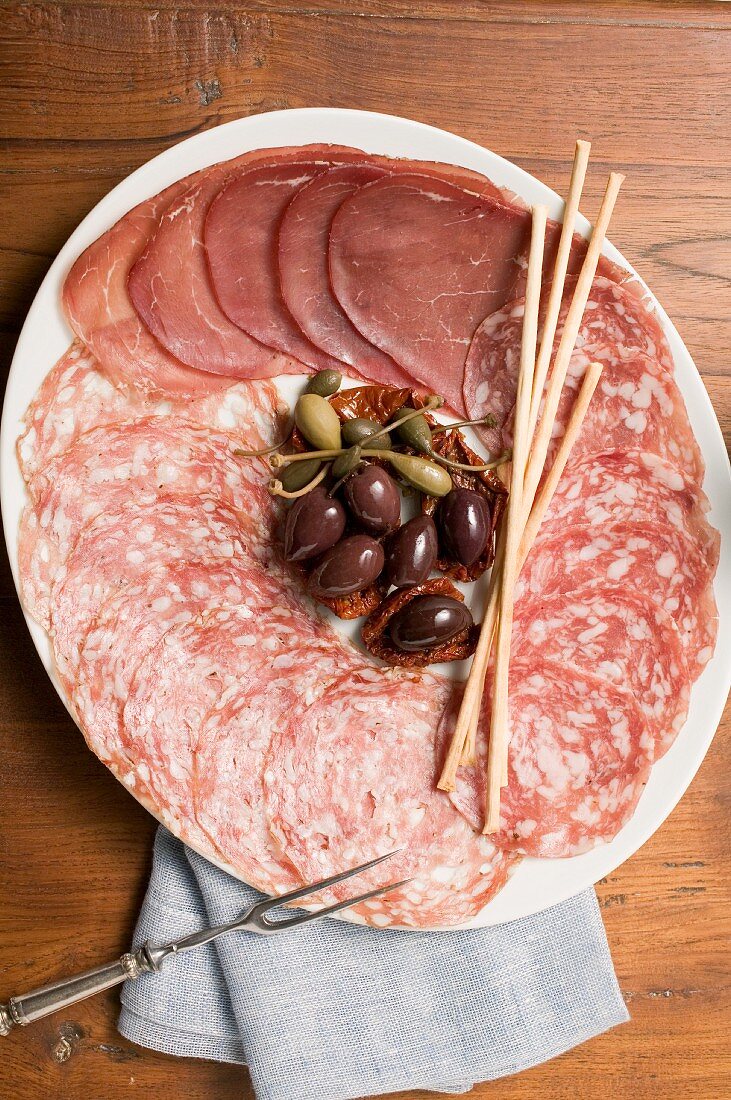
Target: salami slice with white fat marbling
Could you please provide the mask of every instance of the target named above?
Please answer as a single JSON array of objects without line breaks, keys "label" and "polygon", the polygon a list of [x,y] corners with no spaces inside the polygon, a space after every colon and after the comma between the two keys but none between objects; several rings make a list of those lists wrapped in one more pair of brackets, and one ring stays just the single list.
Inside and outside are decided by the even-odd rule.
[{"label": "salami slice with white fat marbling", "polygon": [[238,515],[211,498],[190,496],[177,498],[160,496],[150,504],[127,503],[103,513],[82,531],[54,589],[51,610],[51,630],[54,652],[60,675],[69,686],[73,684],[85,638],[103,604],[130,583],[138,582],[153,570],[163,568],[173,562],[204,559],[224,562],[250,560],[246,542],[246,528]]},{"label": "salami slice with white fat marbling", "polygon": [[[658,318],[640,294],[639,284],[619,283],[600,274],[595,277],[577,338],[574,358],[584,371],[586,363],[598,360],[606,365],[634,357],[637,352],[653,358],[670,376],[674,368],[672,355]],[[524,296],[509,302],[485,318],[473,336],[465,364],[463,387],[464,404],[471,417],[477,418],[491,413],[497,420],[498,430],[509,422],[515,401],[525,302]],[[559,316],[554,344],[554,352],[562,335],[575,281],[568,280],[566,294]],[[491,450],[499,450],[504,441],[488,429],[479,429]],[[542,330],[548,295],[548,288],[542,295],[539,337]]]},{"label": "salami slice with white fat marbling", "polygon": [[[133,774],[154,793],[165,819],[178,824],[207,844],[205,835],[195,821],[194,761],[207,715],[230,686],[262,672],[261,654],[276,654],[292,637],[288,630],[283,641],[276,636],[281,622],[269,617],[272,606],[284,607],[280,580],[253,563],[246,577],[244,600],[234,605],[227,604],[224,595],[219,608],[166,632],[137,667],[124,709],[121,736],[122,749],[133,765]],[[282,618],[288,625],[292,618],[283,614]]]},{"label": "salami slice with white fat marbling", "polygon": [[317,629],[313,620],[307,620],[281,601],[261,614],[265,629],[255,646],[248,648],[246,674],[231,683],[209,713],[202,727],[193,764],[193,780],[196,818],[222,859],[235,866],[250,883],[266,893],[283,893],[301,884],[301,877],[269,831],[262,782],[264,763],[272,737],[280,733],[295,703],[311,707],[349,668],[354,681],[360,674],[378,677],[376,671],[366,667],[357,653],[327,628]]},{"label": "salami slice with white fat marbling", "polygon": [[24,603],[31,614],[47,628],[50,624],[50,594],[53,583],[63,572],[64,564],[83,527],[105,511],[124,504],[131,498],[142,504],[152,504],[159,493],[212,495],[252,520],[247,543],[253,552],[267,555],[271,537],[271,503],[259,467],[248,460],[235,457],[232,450],[237,440],[228,434],[197,427],[172,416],[164,419],[150,418],[104,427],[85,433],[74,446],[38,473],[30,488],[36,505],[27,507],[20,525],[19,559]]},{"label": "salami slice with white fat marbling", "polygon": [[585,522],[567,526],[562,522],[544,523],[519,577],[516,587],[516,602],[534,600],[556,593],[571,594],[580,589],[602,593],[608,585],[621,585],[632,592],[644,593],[671,615],[679,629],[690,673],[695,678],[712,654],[718,627],[717,612],[712,588],[713,570],[698,549],[669,524],[658,519],[652,523],[609,522],[599,528]]},{"label": "salami slice with white fat marbling", "polygon": [[180,415],[191,423],[241,434],[251,448],[270,445],[278,437],[277,413],[281,403],[275,388],[267,381],[237,383],[209,394],[182,399],[173,393],[168,399],[149,397],[141,393],[128,394],[114,385],[102,370],[96,358],[79,342],[75,342],[47,375],[25,414],[25,429],[17,441],[17,453],[24,479],[30,483],[47,463],[70,448],[82,434],[92,429],[128,420],[132,417]]},{"label": "salami slice with white fat marbling", "polygon": [[[688,478],[700,484],[703,480],[705,465],[690,424],[682,395],[672,376],[648,356],[639,354],[625,359],[611,358],[606,362],[571,455],[572,462],[584,455],[599,453],[609,449],[645,451],[676,464]],[[548,457],[549,464],[564,432],[589,360],[573,356],[569,375],[557,410]]]},{"label": "salami slice with white fat marbling", "polygon": [[567,668],[574,666],[631,689],[643,712],[654,739],[656,759],[663,755],[673,742],[687,715],[690,691],[690,678],[680,635],[672,617],[644,594],[617,587],[597,591],[578,589],[567,595],[559,594],[516,604],[512,649],[515,660],[548,659]]},{"label": "salami slice with white fat marbling", "polygon": [[[212,550],[222,552],[227,538],[235,551],[234,558],[206,556],[197,560],[182,553],[179,546],[163,543],[158,537],[150,547],[152,563],[146,571],[130,570],[134,578],[125,582],[124,570],[120,570],[105,578],[106,583],[96,583],[91,591],[95,597],[82,606],[81,623],[72,622],[72,629],[65,632],[66,649],[72,651],[64,661],[59,652],[60,640],[56,638],[57,661],[64,666],[73,689],[72,698],[79,719],[96,746],[105,747],[110,758],[120,741],[122,712],[135,670],[146,654],[166,631],[224,603],[234,605],[243,600],[251,562],[225,528],[220,514],[216,522],[211,515],[211,528],[208,540]],[[217,525],[224,539],[216,546],[213,532]],[[99,606],[98,614],[92,619],[93,606]],[[68,592],[69,584],[62,586],[61,595]],[[100,604],[98,598],[103,592],[107,596]],[[59,600],[60,609],[69,600]],[[167,514],[175,514],[175,505]]]},{"label": "salami slice with white fat marbling", "polygon": [[697,546],[711,572],[715,572],[719,557],[720,535],[707,520],[710,504],[702,490],[674,465],[651,453],[632,450],[612,450],[571,462],[562,475],[546,516],[546,523],[557,522],[564,523],[587,522],[599,527],[610,521],[653,522],[658,519],[668,523]]},{"label": "salami slice with white fat marbling", "polygon": [[[508,784],[502,789],[500,825],[494,837],[497,843],[525,855],[553,858],[575,855],[614,838],[633,812],[646,783],[653,760],[654,743],[643,714],[632,693],[597,676],[552,661],[532,658],[528,664],[515,662],[510,669]],[[460,769],[452,801],[475,828],[483,825],[485,805],[485,747],[490,711],[488,688],[482,714],[476,766]]]},{"label": "salami slice with white fat marbling", "polygon": [[[359,879],[359,889],[409,878],[413,880],[393,895],[360,911],[371,923],[428,926],[457,923],[475,915],[504,882],[510,862],[491,843],[457,822],[447,796],[436,789],[437,753],[435,735],[451,686],[433,677],[393,670],[364,681],[345,676],[314,704],[296,709],[284,730],[273,737],[264,774],[266,805],[272,833],[305,881],[314,881],[398,848],[405,850]],[[353,886],[349,882],[333,891],[340,897],[352,896]]]}]

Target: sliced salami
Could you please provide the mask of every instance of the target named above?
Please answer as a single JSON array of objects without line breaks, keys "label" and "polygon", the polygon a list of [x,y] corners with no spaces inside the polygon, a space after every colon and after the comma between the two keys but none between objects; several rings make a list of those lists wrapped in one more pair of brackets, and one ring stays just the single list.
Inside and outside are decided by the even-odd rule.
[{"label": "sliced salami", "polygon": [[277,637],[278,622],[269,618],[272,606],[281,606],[281,584],[253,564],[246,580],[246,594],[242,604],[227,605],[168,631],[143,659],[135,672],[123,714],[122,747],[142,784],[149,786],[167,821],[183,826],[208,845],[205,835],[195,821],[194,758],[201,742],[201,733],[208,715],[225,690],[261,671],[261,652],[275,653],[290,641],[290,632],[282,642]]},{"label": "sliced salami", "polygon": [[325,352],[352,367],[366,379],[400,387],[410,386],[410,379],[394,361],[365,339],[352,324],[332,292],[329,273],[328,254],[330,225],[339,206],[361,186],[383,176],[386,171],[373,165],[357,164],[334,168],[317,177],[296,192],[285,212],[279,229],[278,244],[278,264],[283,298],[292,316],[309,339]]},{"label": "sliced salami", "polygon": [[[599,453],[609,449],[624,450],[642,450],[674,463],[692,480],[700,484],[704,474],[704,462],[690,424],[682,394],[670,374],[644,354],[622,360],[608,357],[578,437],[572,449],[572,461],[584,455]],[[588,360],[582,366],[578,357],[573,357],[571,372],[560,401],[555,422],[549,462],[564,433]]]},{"label": "sliced salami", "polygon": [[[136,667],[167,630],[218,607],[243,601],[251,563],[235,542],[236,554],[232,559],[209,557],[197,560],[182,556],[179,545],[164,544],[158,537],[152,550],[155,562],[146,572],[133,568],[134,579],[124,583],[124,569],[104,576],[104,560],[100,570],[104,578],[80,593],[91,598],[81,606],[81,621],[68,626],[70,607],[68,579],[61,589],[58,611],[65,611],[64,650],[69,656],[61,658],[61,640],[57,631],[56,648],[73,690],[71,700],[88,737],[104,760],[113,758],[120,745],[122,712]],[[209,543],[213,542],[215,525],[212,521]],[[225,543],[211,547],[221,554]],[[167,510],[169,515],[175,512],[175,504]],[[98,606],[99,612],[93,619],[93,610]],[[132,530],[131,538],[140,533]]]},{"label": "sliced salami", "polygon": [[[653,762],[653,739],[647,730],[644,717],[633,695],[600,677],[542,659],[531,659],[529,664],[514,663],[511,667],[508,730],[510,739],[507,786],[502,790],[500,827],[494,838],[498,844],[526,855],[548,858],[571,856],[613,839],[635,810]],[[478,743],[478,765],[460,770],[452,800],[476,829],[484,822],[485,790],[485,744],[490,712],[488,690]]]},{"label": "sliced salami", "polygon": [[30,613],[48,627],[50,591],[83,527],[104,511],[122,505],[132,497],[141,504],[151,504],[159,494],[209,494],[251,518],[247,543],[252,551],[266,554],[271,530],[271,507],[259,468],[247,460],[236,458],[232,452],[235,437],[197,427],[171,416],[164,419],[149,418],[96,429],[79,438],[75,445],[38,474],[29,487],[36,506],[27,508],[21,524],[19,551],[24,602]]},{"label": "sliced salami", "polygon": [[348,648],[329,631],[305,620],[280,600],[262,616],[260,627],[264,631],[257,645],[248,649],[246,674],[231,684],[211,710],[202,728],[193,765],[196,819],[221,858],[236,868],[250,883],[266,893],[283,893],[303,882],[268,830],[262,783],[264,763],[271,739],[281,731],[296,701],[311,705],[349,668],[354,676],[364,666],[353,648]]},{"label": "sliced salami", "polygon": [[695,545],[668,524],[659,519],[651,524],[612,522],[598,528],[590,524],[545,523],[520,575],[516,588],[516,602],[531,602],[555,593],[570,594],[583,589],[602,594],[608,585],[621,585],[631,592],[644,594],[672,616],[680,632],[690,673],[695,678],[712,654],[718,627],[717,612],[712,587],[713,571]]},{"label": "sliced salami", "polygon": [[237,383],[216,392],[182,400],[172,395],[167,399],[148,397],[141,393],[129,393],[112,384],[93,355],[76,341],[48,374],[26,413],[24,433],[18,439],[17,451],[23,477],[29,483],[47,463],[70,448],[82,434],[92,429],[128,420],[133,416],[168,415],[174,412],[192,423],[238,434],[250,441],[252,446],[267,446],[275,441],[280,400],[274,386],[266,381]]},{"label": "sliced salami", "polygon": [[71,685],[75,679],[81,649],[87,633],[104,603],[130,584],[143,581],[150,572],[163,569],[174,562],[205,559],[214,562],[250,562],[251,556],[247,549],[246,528],[239,515],[211,498],[192,496],[173,497],[161,495],[149,503],[127,502],[102,513],[82,530],[53,590],[51,614],[51,632],[57,664],[62,678]]},{"label": "sliced salami", "polygon": [[632,691],[642,710],[653,738],[655,760],[671,746],[687,715],[690,691],[690,678],[680,635],[672,617],[646,595],[616,587],[608,587],[602,591],[578,589],[567,595],[548,596],[516,605],[512,646],[515,659],[526,663],[548,659],[567,669],[572,666],[590,672]]},{"label": "sliced salami", "polygon": [[[646,355],[671,377],[674,369],[672,354],[658,318],[632,285],[620,284],[603,275],[598,275],[594,281],[581,324],[572,361],[572,374],[581,378],[588,362],[599,361],[616,371],[625,360],[635,358],[638,353]],[[495,418],[499,429],[510,423],[516,391],[525,301],[522,297],[508,303],[485,319],[474,335],[466,360],[463,386],[464,404],[470,416],[477,418],[491,413]],[[570,303],[568,293],[559,316],[554,346],[555,351],[561,338]],[[487,429],[479,429],[487,444],[496,451],[505,441]],[[547,290],[543,296],[541,310],[541,329],[548,298]],[[574,284],[571,280],[568,285],[571,291]]]},{"label": "sliced salami", "polygon": [[597,455],[588,456],[570,464],[563,473],[547,513],[546,522],[564,523],[587,522],[599,527],[611,521],[652,523],[659,519],[668,523],[697,546],[711,573],[715,572],[719,556],[720,535],[709,523],[706,517],[710,507],[705,494],[674,465],[653,454],[634,450],[614,450]]},{"label": "sliced salami", "polygon": [[[505,880],[508,865],[493,846],[454,822],[455,813],[444,793],[436,791],[436,730],[449,694],[449,685],[434,678],[395,670],[367,679],[346,676],[327,690],[315,704],[298,707],[272,742],[264,775],[266,804],[272,833],[303,879],[310,882],[401,847],[405,850],[358,880],[358,889],[412,877],[407,887],[361,911],[374,924],[451,925],[474,915]],[[353,883],[335,888],[338,897],[353,896]]]}]

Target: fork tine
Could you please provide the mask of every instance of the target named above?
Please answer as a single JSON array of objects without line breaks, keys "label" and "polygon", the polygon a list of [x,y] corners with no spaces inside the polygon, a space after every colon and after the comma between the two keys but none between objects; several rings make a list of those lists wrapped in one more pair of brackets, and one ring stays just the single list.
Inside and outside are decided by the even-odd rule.
[{"label": "fork tine", "polygon": [[360,903],[395,890],[409,883],[413,879],[405,879],[373,890],[313,912],[300,913],[292,917],[277,921],[262,920],[263,926],[270,932],[289,930],[331,915]]},{"label": "fork tine", "polygon": [[395,855],[403,849],[396,849],[365,863],[283,895],[264,899],[252,908],[251,914],[262,915],[272,908],[291,903],[304,898],[318,891],[337,884],[376,866]]}]

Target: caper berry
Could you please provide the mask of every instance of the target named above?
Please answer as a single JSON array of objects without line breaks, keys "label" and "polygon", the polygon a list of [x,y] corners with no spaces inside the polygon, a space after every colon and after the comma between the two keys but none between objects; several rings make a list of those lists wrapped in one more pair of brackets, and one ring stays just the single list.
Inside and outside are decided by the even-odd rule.
[{"label": "caper berry", "polygon": [[296,403],[294,416],[296,425],[306,440],[317,450],[336,450],[341,448],[341,434],[340,421],[334,409],[324,398],[316,394],[309,393],[301,396]]},{"label": "caper berry", "polygon": [[326,369],[318,372],[311,377],[308,382],[305,391],[308,394],[314,394],[324,398],[328,397],[337,392],[342,384],[342,374],[334,369]]},{"label": "caper berry", "polygon": [[347,445],[366,444],[371,449],[389,449],[391,445],[390,437],[387,433],[368,443],[373,434],[381,430],[381,425],[376,421],[365,418],[353,418],[345,421],[342,425],[342,438]]},{"label": "caper berry", "polygon": [[424,415],[420,414],[406,421],[397,427],[396,431],[400,439],[415,450],[422,453],[430,453],[432,449],[432,437],[431,430]]},{"label": "caper berry", "polygon": [[424,458],[392,452],[388,456],[388,460],[399,475],[412,486],[426,495],[437,497],[443,497],[452,490],[452,480],[448,472],[441,466],[436,463]]},{"label": "caper berry", "polygon": [[337,479],[341,479],[347,476],[355,470],[361,461],[361,448],[357,445],[345,451],[334,460],[332,466],[332,474]]},{"label": "caper berry", "polygon": [[317,474],[321,466],[321,460],[316,459],[290,463],[278,472],[278,479],[281,483],[283,489],[288,492],[295,492],[307,485]]}]

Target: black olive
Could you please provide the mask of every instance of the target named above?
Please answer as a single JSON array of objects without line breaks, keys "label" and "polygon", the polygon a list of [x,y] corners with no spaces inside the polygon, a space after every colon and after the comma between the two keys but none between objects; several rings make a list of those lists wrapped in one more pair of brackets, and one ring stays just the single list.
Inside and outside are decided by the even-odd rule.
[{"label": "black olive", "polygon": [[309,590],[316,597],[334,598],[344,596],[368,587],[380,575],[384,562],[384,554],[381,545],[374,539],[366,535],[353,535],[342,540],[328,550],[316,565],[308,581]]},{"label": "black olive", "polygon": [[284,550],[286,559],[290,561],[303,561],[318,556],[331,547],[339,540],[345,527],[346,515],[342,504],[336,499],[330,497],[323,486],[316,486],[313,490],[296,500],[287,514],[284,532]]},{"label": "black olive", "polygon": [[370,465],[347,480],[345,488],[346,500],[350,510],[360,525],[373,534],[382,534],[396,528],[400,523],[401,497],[397,484],[386,471],[375,465]]},{"label": "black olive", "polygon": [[438,537],[433,519],[427,515],[421,515],[410,520],[393,535],[388,545],[386,555],[386,577],[390,584],[398,588],[420,584],[426,580],[434,565],[438,552]]},{"label": "black olive", "polygon": [[467,568],[479,559],[486,548],[491,524],[490,510],[485,497],[473,490],[458,487],[449,492],[440,503],[438,513],[442,543],[448,555]]},{"label": "black olive", "polygon": [[390,634],[393,644],[399,649],[407,652],[422,651],[447,642],[473,623],[470,611],[463,603],[451,597],[440,595],[423,595],[415,598],[393,617],[390,624]]}]

